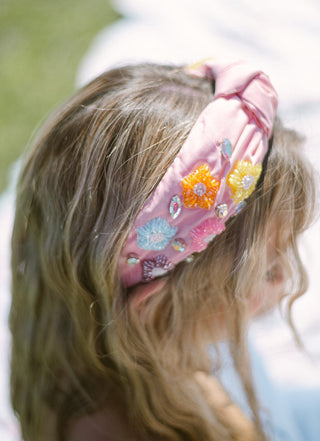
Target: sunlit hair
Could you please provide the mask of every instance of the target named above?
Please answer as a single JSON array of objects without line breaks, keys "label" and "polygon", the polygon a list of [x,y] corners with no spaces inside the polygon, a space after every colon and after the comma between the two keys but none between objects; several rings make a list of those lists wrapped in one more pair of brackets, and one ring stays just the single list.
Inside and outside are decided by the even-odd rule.
[{"label": "sunlit hair", "polygon": [[296,243],[297,235],[309,225],[314,208],[315,188],[312,171],[301,154],[301,141],[295,132],[284,129],[278,120],[275,125],[272,145],[256,190],[241,213],[228,222],[226,230],[190,263],[183,262],[167,275],[165,287],[136,307],[132,301],[132,290],[124,290],[119,279],[118,262],[120,251],[140,209],[175,157],[200,113],[213,98],[214,88],[208,80],[192,78],[179,68],[147,64],[120,68],[107,72],[79,91],[48,121],[25,160],[18,185],[15,221],[12,242],[12,307],[10,320],[13,339],[11,385],[13,406],[19,417],[25,441],[44,441],[49,420],[56,428],[56,440],[64,440],[71,418],[101,409],[115,396],[120,397],[132,426],[146,436],[159,435],[170,441],[231,440],[230,430],[206,402],[193,374],[199,370],[216,374],[220,364],[209,357],[208,346],[228,337],[236,366],[244,385],[260,438],[264,439],[250,373],[245,335],[248,303],[257,292],[266,272],[266,244],[273,221],[277,227],[277,249],[290,283],[287,295],[294,299],[306,290],[306,276],[300,261]]}]

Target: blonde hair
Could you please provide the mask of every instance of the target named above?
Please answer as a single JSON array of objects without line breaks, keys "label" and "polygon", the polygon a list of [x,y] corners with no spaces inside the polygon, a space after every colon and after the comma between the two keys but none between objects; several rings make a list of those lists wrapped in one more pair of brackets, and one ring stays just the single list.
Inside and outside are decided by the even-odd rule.
[{"label": "blonde hair", "polygon": [[12,306],[10,320],[13,340],[11,386],[13,407],[19,416],[25,441],[43,440],[48,417],[53,415],[57,441],[65,438],[71,417],[102,409],[112,395],[121,395],[129,420],[142,436],[159,435],[170,441],[191,440],[232,440],[230,429],[208,405],[193,375],[196,371],[211,372],[219,369],[208,356],[208,344],[217,342],[222,336],[228,336],[232,353],[250,403],[259,436],[264,439],[250,373],[245,339],[247,303],[265,275],[268,226],[275,219],[278,226],[277,247],[291,280],[290,295],[292,300],[305,291],[306,276],[300,261],[296,244],[297,235],[308,226],[313,212],[315,189],[312,171],[301,154],[301,140],[294,132],[284,129],[279,121],[275,123],[272,147],[265,161],[263,175],[255,191],[240,214],[229,221],[226,230],[189,264],[183,262],[167,275],[165,287],[135,308],[130,300],[130,293],[121,286],[118,270],[119,254],[137,214],[179,150],[203,108],[213,99],[214,87],[208,80],[192,78],[176,67],[145,64],[115,69],[105,73],[78,92],[48,121],[25,161],[18,185],[15,221],[12,240]]}]

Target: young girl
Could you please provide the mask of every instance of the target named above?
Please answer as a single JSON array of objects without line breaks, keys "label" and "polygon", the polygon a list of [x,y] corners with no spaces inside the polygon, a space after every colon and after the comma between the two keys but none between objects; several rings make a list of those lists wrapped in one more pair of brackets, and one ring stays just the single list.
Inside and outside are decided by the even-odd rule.
[{"label": "young girl", "polygon": [[[19,417],[25,441],[52,440],[137,440],[196,441],[266,440],[268,435],[263,424],[251,374],[246,339],[246,327],[251,317],[273,306],[284,296],[289,296],[288,306],[306,290],[306,276],[297,251],[297,237],[309,224],[312,218],[315,195],[313,172],[301,153],[301,140],[295,132],[287,130],[276,119],[277,95],[268,77],[262,72],[241,61],[208,60],[188,68],[147,64],[128,66],[108,71],[79,91],[48,121],[25,162],[18,185],[15,222],[12,241],[13,298],[11,311],[12,349],[12,403]],[[248,416],[231,401],[219,381],[222,369],[222,340],[227,343],[251,410]]]}]

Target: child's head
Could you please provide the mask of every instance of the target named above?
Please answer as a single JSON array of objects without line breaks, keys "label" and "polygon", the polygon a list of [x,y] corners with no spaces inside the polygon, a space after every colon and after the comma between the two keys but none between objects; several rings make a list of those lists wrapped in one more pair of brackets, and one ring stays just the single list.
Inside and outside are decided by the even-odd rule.
[{"label": "child's head", "polygon": [[243,347],[245,325],[253,305],[264,304],[264,297],[272,293],[298,295],[304,291],[306,280],[298,255],[296,243],[297,235],[307,227],[312,214],[315,190],[312,172],[302,155],[300,138],[276,121],[259,182],[241,212],[227,221],[225,230],[215,237],[204,251],[195,255],[192,262],[182,261],[162,277],[163,283],[155,294],[135,303],[141,285],[126,288],[119,277],[119,259],[129,234],[139,213],[182,147],[201,112],[214,98],[214,83],[205,78],[196,78],[179,68],[146,64],[124,67],[107,72],[82,89],[49,120],[26,160],[18,186],[16,216],[12,242],[13,298],[11,321],[13,337],[12,366],[12,401],[20,416],[26,441],[41,439],[42,422],[46,407],[54,409],[60,430],[73,413],[106,405],[111,388],[120,390],[130,417],[134,417],[144,430],[160,434],[169,440],[229,439],[222,423],[208,411],[193,380],[192,372],[210,369],[207,344],[227,337],[238,348]]}]

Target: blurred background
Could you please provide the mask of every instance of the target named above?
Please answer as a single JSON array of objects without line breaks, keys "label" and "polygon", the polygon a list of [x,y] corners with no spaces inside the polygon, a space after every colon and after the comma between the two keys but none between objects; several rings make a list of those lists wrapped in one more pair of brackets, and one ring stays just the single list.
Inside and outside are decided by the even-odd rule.
[{"label": "blurred background", "polygon": [[92,39],[101,28],[113,22],[119,15],[112,9],[109,0],[0,0],[0,142],[0,193],[4,190],[8,180],[8,168],[21,154],[25,149],[32,133],[42,120],[58,105],[72,93],[75,87],[75,77],[79,62],[88,49]]},{"label": "blurred background", "polygon": [[10,240],[14,211],[14,176],[19,166],[11,167],[28,147],[33,135],[44,120],[57,106],[71,95],[75,88],[77,71],[81,59],[87,51],[95,35],[105,26],[121,16],[113,10],[108,0],[0,0],[0,229],[1,233],[0,248],[0,426],[0,439],[6,441],[21,441],[20,432],[10,407],[9,376],[10,336],[7,323],[10,306]]}]

